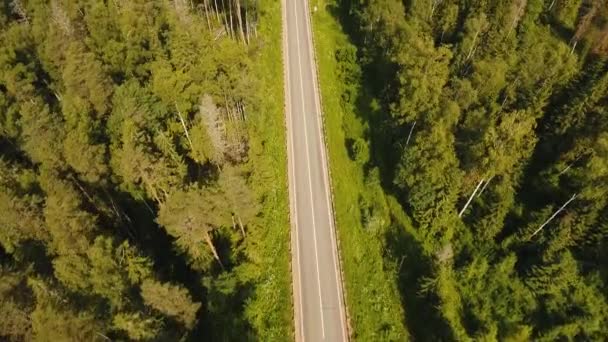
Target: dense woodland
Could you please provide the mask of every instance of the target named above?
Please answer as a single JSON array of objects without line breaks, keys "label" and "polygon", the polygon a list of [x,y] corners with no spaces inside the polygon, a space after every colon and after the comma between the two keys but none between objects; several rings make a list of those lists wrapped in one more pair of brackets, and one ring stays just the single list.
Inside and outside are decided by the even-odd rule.
[{"label": "dense woodland", "polygon": [[[285,209],[286,192],[275,187],[286,182],[276,170],[285,167],[284,148],[282,138],[265,136],[266,128],[279,121],[266,119],[264,101],[271,99],[256,68],[263,62],[259,53],[270,46],[259,27],[265,13],[259,2],[247,0],[103,1],[96,0],[38,1],[13,0],[0,3],[0,332],[0,339],[12,341],[197,340],[289,340],[291,324],[288,284],[275,285],[288,280],[288,257],[279,240],[288,228],[269,209]],[[343,1],[332,9],[353,42],[335,51],[344,108],[366,122],[365,137],[346,134],[350,158],[366,172],[367,185],[397,199],[409,218],[399,217],[378,191],[359,199],[360,216],[366,234],[385,237],[383,255],[393,263],[404,313],[403,322],[407,335],[387,324],[367,335],[359,335],[362,319],[352,305],[354,339],[433,340],[607,340],[608,331],[608,3],[604,0],[507,0]],[[277,59],[268,63],[280,82],[280,65]],[[349,247],[342,245],[348,279]],[[368,270],[362,257],[359,269]]]},{"label": "dense woodland", "polygon": [[[604,0],[482,0],[478,1],[436,0],[339,1],[330,11],[338,18],[353,43],[337,49],[338,75],[345,85],[341,101],[347,110],[371,112],[361,117],[369,127],[365,138],[346,136],[353,160],[362,162],[370,180],[379,172],[384,191],[396,197],[412,221],[411,230],[386,233],[386,257],[394,256],[408,334],[416,340],[547,341],[608,340],[608,14],[608,3]],[[366,200],[361,216],[369,230],[385,213]]]},{"label": "dense woodland", "polygon": [[[227,0],[184,1],[18,0],[0,2],[0,340],[18,341],[191,340],[253,340],[268,323],[286,339],[291,327],[275,317],[290,308],[275,310],[273,299],[259,298],[258,285],[271,289],[276,279],[265,252],[264,237],[272,229],[287,229],[288,225],[263,226],[265,207],[281,205],[265,202],[278,180],[272,178],[273,163],[263,163],[265,138],[262,128],[260,79],[252,72],[252,62],[264,47],[264,39],[258,35],[260,12],[257,1]],[[285,297],[285,293],[275,293],[271,296]],[[282,247],[273,245],[273,254]]]}]

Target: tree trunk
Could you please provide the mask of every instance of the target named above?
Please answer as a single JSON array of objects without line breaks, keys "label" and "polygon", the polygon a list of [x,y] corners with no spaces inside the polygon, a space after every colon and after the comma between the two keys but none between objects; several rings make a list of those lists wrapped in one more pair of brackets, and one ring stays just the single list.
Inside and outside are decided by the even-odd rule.
[{"label": "tree trunk", "polygon": [[211,26],[209,17],[208,8],[208,0],[204,0],[203,6],[204,6],[205,13],[205,17],[207,22],[209,32],[210,30],[211,32]]},{"label": "tree trunk", "polygon": [[230,122],[231,120],[231,114],[230,107],[228,103],[228,99],[226,94],[227,93],[223,92],[225,103],[225,108],[227,117]]},{"label": "tree trunk", "polygon": [[431,19],[434,13],[437,3],[437,1],[436,0],[432,0],[431,3],[431,8],[430,12],[429,19]]},{"label": "tree trunk", "polygon": [[223,271],[224,269],[224,267],[220,259],[216,249],[212,241],[208,231],[206,231],[202,234],[204,234],[204,238],[210,249],[215,258],[222,269]]},{"label": "tree trunk", "polygon": [[463,217],[462,216],[469,205],[482,184],[483,184],[484,180],[483,178],[478,184],[473,192],[464,206],[457,216],[461,217]]},{"label": "tree trunk", "polygon": [[242,222],[240,216],[236,216],[238,217],[238,221],[239,225],[243,238],[245,238],[246,235],[243,223]]},{"label": "tree trunk", "polygon": [[185,133],[185,135],[190,145],[192,151],[194,152],[194,149],[193,144],[191,140],[186,126],[180,111],[179,110],[176,103],[176,108],[180,121]]},{"label": "tree trunk", "polygon": [[556,217],[560,212],[564,210],[566,206],[576,198],[577,194],[575,194],[561,207],[546,221],[530,236],[530,238],[534,237],[537,233],[541,231],[544,227]]},{"label": "tree trunk", "polygon": [[217,0],[213,0],[214,2],[214,8],[217,22],[219,23],[217,24],[221,23],[217,2]]},{"label": "tree trunk", "polygon": [[570,54],[573,54],[578,43],[578,39],[576,42],[575,40],[571,50]]},{"label": "tree trunk", "polygon": [[[228,15],[227,17],[226,13],[224,12],[222,16],[224,25],[226,29],[228,36],[232,38],[232,34],[230,25],[228,21]],[[222,8],[225,11],[225,7],[226,8],[224,0],[221,0]]]},{"label": "tree trunk", "polygon": [[414,128],[416,124],[416,121],[414,121],[412,125],[406,141],[405,146],[406,148],[408,145],[413,132]]},{"label": "tree trunk", "polygon": [[234,34],[233,27],[234,29],[233,22],[232,7],[231,0],[228,0],[229,17],[230,29],[231,33],[231,37],[234,37]]},{"label": "tree trunk", "polygon": [[258,38],[257,30],[257,26],[259,10],[258,2],[259,1],[255,0],[255,4],[254,6],[255,10],[255,14],[254,18],[255,18],[253,25],[253,29],[255,38]]},{"label": "tree trunk", "polygon": [[469,59],[473,53],[473,52],[476,47],[476,41],[478,36],[480,32],[480,30],[477,30],[474,36],[471,48],[470,48],[469,52],[466,57],[465,61],[469,60]]},{"label": "tree trunk", "polygon": [[244,44],[246,44],[245,34],[244,33],[243,26],[243,22],[242,18],[241,9],[240,0],[234,0],[236,4],[236,13],[238,24],[239,32],[241,39]]},{"label": "tree trunk", "polygon": [[248,14],[247,7],[245,7],[245,30],[247,43],[249,46],[250,42],[250,30],[248,18]]},{"label": "tree trunk", "polygon": [[583,155],[582,155],[578,157],[573,161],[564,169],[557,175],[560,176],[567,172],[575,163],[583,157]]},{"label": "tree trunk", "polygon": [[480,197],[485,190],[487,186],[493,178],[495,176],[493,176],[489,178],[485,183],[477,196],[478,197]]}]

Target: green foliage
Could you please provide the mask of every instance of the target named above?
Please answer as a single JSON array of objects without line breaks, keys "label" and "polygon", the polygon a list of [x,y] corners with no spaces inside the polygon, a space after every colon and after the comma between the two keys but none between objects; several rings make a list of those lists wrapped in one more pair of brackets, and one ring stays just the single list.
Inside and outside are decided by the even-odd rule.
[{"label": "green foliage", "polygon": [[[392,314],[405,322],[407,331],[400,332],[399,339],[488,341],[565,340],[604,340],[608,335],[598,327],[605,326],[606,312],[605,216],[608,205],[606,138],[607,118],[606,1],[488,1],[414,1],[322,2],[320,14],[314,14],[325,113],[348,300],[355,340],[377,340],[378,315],[371,304],[361,309],[359,298],[372,294],[366,286],[383,270],[387,270],[385,283],[396,282],[404,314],[395,309]],[[370,158],[357,158],[363,146],[369,146]],[[344,29],[351,41],[326,38],[342,35]],[[380,233],[381,241],[375,245],[369,241]],[[343,91],[348,101],[335,102]],[[366,183],[361,182],[357,174],[366,174]],[[365,249],[365,256],[351,263]],[[337,21],[329,18],[329,12],[337,15]],[[395,194],[398,201],[385,194]],[[388,215],[383,209],[388,201]]]},{"label": "green foliage", "polygon": [[31,339],[32,328],[30,316],[31,312],[31,302],[23,296],[25,281],[24,274],[20,272],[10,271],[2,267],[0,270],[0,312],[3,318],[0,322],[0,336],[10,341],[26,340]]},{"label": "green foliage", "polygon": [[126,332],[128,337],[133,340],[150,340],[157,336],[160,327],[158,325],[158,319],[141,317],[140,313],[120,313],[115,315],[112,323],[115,328]]},{"label": "green foliage", "polygon": [[166,202],[162,204],[159,212],[158,223],[166,228],[168,233],[176,239],[176,244],[196,261],[208,261],[208,257],[211,253],[220,262],[216,249],[212,241],[212,231],[222,226],[227,225],[230,219],[228,210],[224,206],[224,198],[217,188],[190,188],[186,190],[179,190],[171,194]]},{"label": "green foliage", "polygon": [[141,286],[141,295],[147,305],[166,315],[176,319],[187,327],[192,327],[195,322],[197,312],[201,306],[202,303],[194,302],[186,289],[179,286],[166,283],[165,284],[151,280],[145,280]]},{"label": "green foliage", "polygon": [[358,137],[353,143],[351,148],[352,152],[353,160],[362,165],[368,162],[370,158],[370,154],[368,145],[366,141]]},{"label": "green foliage", "polygon": [[[388,204],[380,184],[380,175],[377,169],[366,174],[363,169],[370,160],[377,156],[374,145],[369,142],[365,134],[368,127],[364,126],[359,115],[379,114],[360,110],[361,94],[361,69],[357,62],[357,50],[340,30],[338,23],[321,2],[319,10],[313,17],[313,28],[318,60],[319,75],[330,169],[334,194],[336,222],[344,275],[347,308],[353,341],[406,341],[409,335],[404,326],[404,313],[401,307],[395,279],[396,265],[384,261],[383,254],[386,250],[382,236],[388,232],[392,219]],[[402,13],[393,8],[403,6],[397,1],[384,2],[387,16]],[[356,145],[361,153],[353,154],[351,148]],[[379,24],[389,26],[391,22]]]},{"label": "green foliage", "polygon": [[[0,271],[9,289],[0,293],[0,314],[11,318],[0,323],[0,339],[69,341],[124,340],[224,340],[229,336],[246,336],[262,340],[284,340],[291,335],[289,232],[286,182],[276,181],[286,174],[283,131],[282,77],[273,71],[280,62],[280,3],[233,1],[213,5],[196,2],[131,1],[124,3],[92,0],[38,2],[16,0],[0,4]],[[225,288],[219,301],[214,286],[228,274],[239,282]],[[214,257],[224,267],[210,267]],[[5,268],[13,273],[5,278]],[[232,315],[233,321],[219,316]]]},{"label": "green foliage", "polygon": [[553,12],[559,21],[567,28],[574,29],[579,12],[582,0],[562,0],[558,1]]},{"label": "green foliage", "polygon": [[25,170],[21,169],[16,165],[12,165],[0,159],[0,171],[3,175],[0,181],[0,224],[3,228],[0,232],[0,243],[5,250],[10,253],[14,251],[22,242],[29,239],[48,240],[48,233],[45,228],[43,222],[41,199],[38,194],[28,194],[31,187],[30,180],[31,174]]},{"label": "green foliage", "polygon": [[95,318],[93,314],[87,310],[76,312],[69,306],[65,305],[66,301],[61,294],[50,289],[47,283],[37,279],[29,279],[30,286],[34,292],[36,303],[35,308],[31,314],[32,334],[33,341],[46,341],[50,340],[73,341],[91,340],[96,341],[102,338],[99,334],[104,332],[101,322]]}]

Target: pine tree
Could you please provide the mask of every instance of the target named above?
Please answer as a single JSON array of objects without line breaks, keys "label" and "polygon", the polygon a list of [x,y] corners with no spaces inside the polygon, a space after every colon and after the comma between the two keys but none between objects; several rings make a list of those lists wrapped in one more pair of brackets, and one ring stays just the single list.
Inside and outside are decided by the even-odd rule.
[{"label": "pine tree", "polygon": [[195,323],[197,311],[201,308],[201,304],[193,301],[187,290],[180,286],[166,283],[162,283],[151,280],[145,280],[141,286],[141,294],[146,304],[151,307],[168,316],[176,319],[190,329]]},{"label": "pine tree", "polygon": [[165,227],[168,233],[176,239],[175,243],[194,260],[204,260],[209,251],[221,267],[223,265],[213,240],[213,231],[230,223],[229,208],[226,208],[222,194],[217,188],[199,188],[191,187],[185,190],[178,190],[170,194],[166,202],[161,204],[157,223]]}]

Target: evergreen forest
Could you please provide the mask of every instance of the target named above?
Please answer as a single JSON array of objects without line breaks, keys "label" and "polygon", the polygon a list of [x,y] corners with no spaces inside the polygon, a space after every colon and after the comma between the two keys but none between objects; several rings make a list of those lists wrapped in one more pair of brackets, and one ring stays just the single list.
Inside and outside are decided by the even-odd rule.
[{"label": "evergreen forest", "polygon": [[[0,341],[290,341],[293,337],[281,39],[281,1],[272,0],[7,0],[0,2]],[[358,341],[608,341],[608,0],[310,0],[314,37],[351,338]]]},{"label": "evergreen forest", "polygon": [[[287,210],[280,47],[280,3],[252,0],[148,1],[56,0],[9,0],[0,2],[0,341],[168,341],[289,340],[292,333]],[[276,74],[266,70],[278,67]]]},{"label": "evergreen forest", "polygon": [[[354,340],[481,341],[604,341],[608,339],[608,4],[605,0],[340,0],[319,2],[320,12],[315,15],[315,34],[330,146],[333,151],[332,167],[350,318]],[[339,178],[346,172],[362,179],[352,187]],[[347,148],[346,159],[338,151]]]}]

